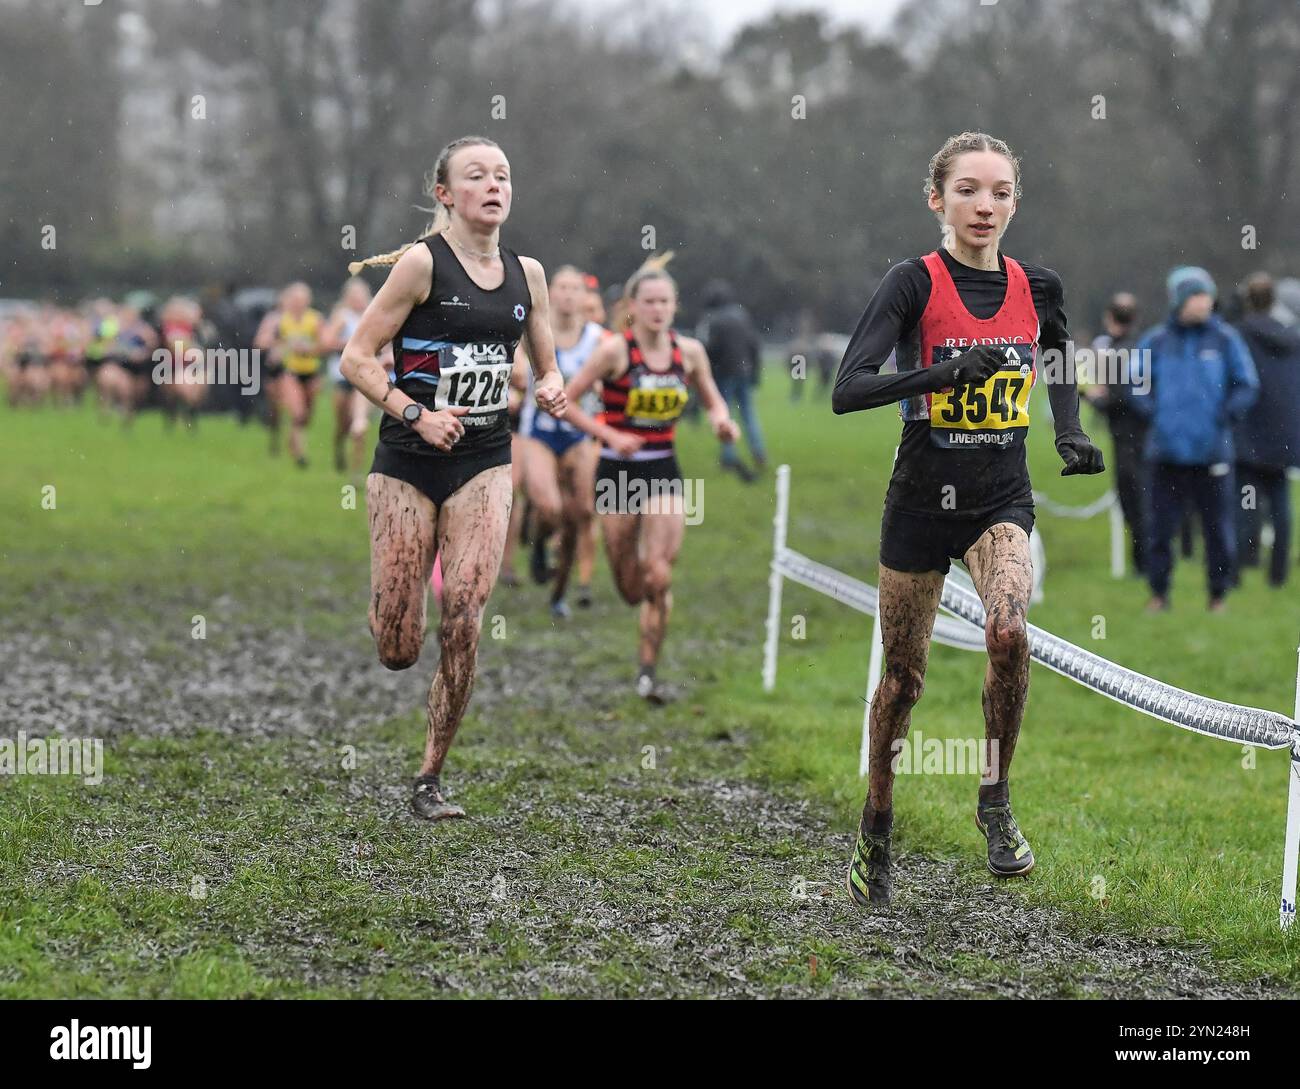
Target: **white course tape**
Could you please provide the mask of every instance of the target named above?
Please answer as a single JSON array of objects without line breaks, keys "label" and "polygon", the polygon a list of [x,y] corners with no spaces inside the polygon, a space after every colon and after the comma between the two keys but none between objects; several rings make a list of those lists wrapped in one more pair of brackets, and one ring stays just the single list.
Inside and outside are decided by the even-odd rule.
[{"label": "white course tape", "polygon": [[1040,491],[1034,490],[1032,494],[1035,505],[1055,516],[1076,519],[1088,519],[1106,511],[1116,504],[1118,500],[1117,494],[1112,490],[1108,491],[1092,503],[1078,507],[1071,507],[1056,503]]},{"label": "white course tape", "polygon": [[[1109,661],[1032,624],[1028,625],[1031,658],[1098,693],[1155,718],[1204,735],[1269,749],[1290,747],[1296,726],[1282,713],[1230,704],[1177,688]],[[879,612],[877,588],[784,547],[773,560],[774,572],[873,617]],[[942,644],[972,651],[985,652],[985,610],[974,590],[961,584],[961,576],[949,575],[944,584],[940,605],[952,615],[937,615],[932,639]]]}]

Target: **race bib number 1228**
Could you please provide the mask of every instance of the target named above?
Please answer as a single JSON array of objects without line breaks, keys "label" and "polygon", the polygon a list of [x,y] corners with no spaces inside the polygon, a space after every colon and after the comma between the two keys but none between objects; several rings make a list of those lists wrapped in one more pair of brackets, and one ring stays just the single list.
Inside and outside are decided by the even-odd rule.
[{"label": "race bib number 1228", "polygon": [[467,407],[471,414],[499,412],[507,408],[509,379],[512,366],[505,344],[465,344],[442,350],[440,354],[439,377],[435,397],[435,409],[444,410],[450,407]]}]

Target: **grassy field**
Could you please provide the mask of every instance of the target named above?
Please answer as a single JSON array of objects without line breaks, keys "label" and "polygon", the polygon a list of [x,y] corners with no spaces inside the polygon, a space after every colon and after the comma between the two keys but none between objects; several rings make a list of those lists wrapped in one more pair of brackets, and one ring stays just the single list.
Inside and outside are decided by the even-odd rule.
[{"label": "grassy field", "polygon": [[[656,712],[630,697],[635,623],[598,568],[596,608],[555,629],[539,589],[497,590],[489,606],[479,684],[445,778],[474,819],[431,829],[406,814],[407,790],[423,744],[422,699],[437,652],[394,679],[373,660],[365,630],[367,567],[364,499],[350,506],[345,480],[326,468],[327,414],[317,415],[311,470],[266,458],[264,432],[205,417],[196,434],[170,433],[151,415],[128,434],[83,410],[3,412],[6,457],[0,463],[0,641],[8,675],[1,731],[106,736],[103,784],[29,775],[0,781],[0,996],[155,996],[517,994],[1092,994],[1112,973],[1122,994],[1191,950],[1217,979],[1300,985],[1300,935],[1277,932],[1287,759],[1190,734],[1133,713],[1036,666],[1012,781],[1018,816],[1040,862],[1030,879],[993,888],[984,869],[970,775],[901,777],[895,799],[903,903],[893,917],[862,917],[847,904],[840,882],[864,788],[856,776],[870,621],[820,595],[787,585],[778,688],[763,694],[760,673],[773,504],[771,475],[750,489],[716,472],[716,449],[706,432],[686,427],[680,459],[688,475],[706,477],[704,523],[687,529],[662,675],[684,691],[678,703]],[[1109,578],[1106,520],[1068,521],[1039,513],[1048,562],[1045,600],[1030,613],[1034,623],[1160,679],[1232,702],[1291,711],[1300,620],[1294,588],[1274,593],[1253,570],[1222,616],[1205,612],[1202,571],[1180,565],[1170,614],[1145,616],[1143,585]],[[812,395],[792,406],[779,378],[760,391],[773,462],[793,465],[790,546],[874,583],[881,503],[899,427],[890,410],[837,419]],[[937,646],[913,725],[928,737],[979,737],[982,658]],[[1107,478],[1060,478],[1045,419],[1030,434],[1035,484],[1061,503],[1083,504],[1104,491]],[[1106,949],[1147,949],[1112,971]]]}]

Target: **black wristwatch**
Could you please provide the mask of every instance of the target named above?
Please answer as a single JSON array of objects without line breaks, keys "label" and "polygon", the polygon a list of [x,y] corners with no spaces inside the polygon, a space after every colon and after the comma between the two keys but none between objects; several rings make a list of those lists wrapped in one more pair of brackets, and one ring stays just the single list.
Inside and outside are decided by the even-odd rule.
[{"label": "black wristwatch", "polygon": [[405,407],[402,412],[402,420],[408,428],[413,428],[425,409],[419,402],[413,402]]}]

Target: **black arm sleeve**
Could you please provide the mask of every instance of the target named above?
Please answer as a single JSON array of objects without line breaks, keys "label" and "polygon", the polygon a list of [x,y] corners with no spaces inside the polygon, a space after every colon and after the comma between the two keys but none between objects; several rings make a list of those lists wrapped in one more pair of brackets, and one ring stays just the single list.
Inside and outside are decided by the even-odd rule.
[{"label": "black arm sleeve", "polygon": [[909,397],[935,390],[934,377],[921,368],[883,375],[878,373],[903,334],[914,327],[929,297],[929,278],[923,267],[906,261],[894,266],[887,272],[868,304],[853,334],[840,365],[832,395],[832,408],[836,415],[891,404]]},{"label": "black arm sleeve", "polygon": [[1052,410],[1056,440],[1058,444],[1064,439],[1083,436],[1079,414],[1079,397],[1073,361],[1073,346],[1070,341],[1066,315],[1064,311],[1063,287],[1060,277],[1053,271],[1044,269],[1047,315],[1040,337],[1040,345],[1044,352],[1052,351],[1058,353],[1054,358],[1059,361],[1047,369],[1049,402]]}]

